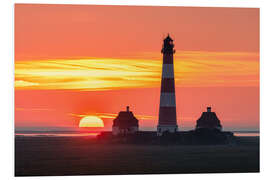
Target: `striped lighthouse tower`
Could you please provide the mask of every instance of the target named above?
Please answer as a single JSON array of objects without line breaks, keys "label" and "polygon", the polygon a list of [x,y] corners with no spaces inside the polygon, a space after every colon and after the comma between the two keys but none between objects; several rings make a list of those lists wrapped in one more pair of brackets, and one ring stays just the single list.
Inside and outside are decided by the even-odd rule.
[{"label": "striped lighthouse tower", "polygon": [[157,135],[162,135],[165,131],[172,132],[176,132],[178,128],[177,124],[176,111],[175,89],[174,75],[173,54],[175,53],[173,41],[169,35],[168,33],[168,36],[164,39],[163,43],[163,47],[161,51],[163,55],[163,64],[162,71],[161,90],[160,101],[159,116],[159,120],[157,128]]}]

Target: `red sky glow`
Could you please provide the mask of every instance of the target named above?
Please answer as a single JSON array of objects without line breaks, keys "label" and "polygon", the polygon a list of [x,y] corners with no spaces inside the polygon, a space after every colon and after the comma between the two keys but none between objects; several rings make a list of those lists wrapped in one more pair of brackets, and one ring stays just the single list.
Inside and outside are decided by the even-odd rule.
[{"label": "red sky glow", "polygon": [[174,60],[176,91],[177,119],[180,130],[194,128],[196,121],[207,106],[211,106],[221,121],[224,129],[245,130],[259,130],[259,8],[210,8],[188,7],[163,7],[68,5],[15,4],[15,128],[72,128],[77,129],[81,118],[88,116],[95,116],[103,120],[104,124],[103,130],[110,130],[113,118],[128,105],[139,120],[140,129],[155,130],[157,123],[160,91],[162,60],[161,48],[163,39],[169,32],[174,40],[176,51]]}]

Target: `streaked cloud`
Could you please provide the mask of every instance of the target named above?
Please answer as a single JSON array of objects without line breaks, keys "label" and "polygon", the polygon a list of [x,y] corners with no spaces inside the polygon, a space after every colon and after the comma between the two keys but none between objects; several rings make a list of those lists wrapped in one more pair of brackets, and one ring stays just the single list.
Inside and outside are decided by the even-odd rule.
[{"label": "streaked cloud", "polygon": [[36,86],[40,84],[37,83],[29,82],[22,80],[16,80],[15,83],[15,87],[23,87]]},{"label": "streaked cloud", "polygon": [[[66,59],[21,61],[15,62],[15,89],[50,89],[75,90],[92,91],[137,88],[142,88],[159,87],[161,78],[162,67],[161,54],[155,53],[146,53],[134,59],[91,58],[79,59]],[[216,52],[194,51],[180,51],[175,56],[175,76],[176,86],[200,87],[205,86],[259,86],[259,53],[231,52]]]},{"label": "streaked cloud", "polygon": [[[103,119],[112,119],[116,118],[118,114],[116,113],[102,113],[86,114],[78,114],[70,113],[67,115],[70,115],[76,117],[81,117],[81,118],[89,116],[97,116]],[[137,114],[135,115],[138,119],[143,120],[155,120],[159,117],[156,116],[148,115],[139,115]]]}]

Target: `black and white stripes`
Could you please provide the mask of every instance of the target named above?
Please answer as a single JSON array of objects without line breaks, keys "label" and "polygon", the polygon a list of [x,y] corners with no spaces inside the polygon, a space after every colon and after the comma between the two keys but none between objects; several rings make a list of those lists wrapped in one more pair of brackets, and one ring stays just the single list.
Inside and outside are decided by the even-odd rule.
[{"label": "black and white stripes", "polygon": [[157,129],[158,131],[158,135],[162,135],[163,132],[167,131],[172,132],[176,132],[178,127],[177,125],[176,116],[176,106],[175,89],[174,74],[173,55],[175,51],[173,49],[174,45],[173,44],[173,40],[168,36],[164,41],[163,47],[161,52],[163,53],[163,63],[162,70],[161,91],[160,100],[159,117],[159,121]]}]

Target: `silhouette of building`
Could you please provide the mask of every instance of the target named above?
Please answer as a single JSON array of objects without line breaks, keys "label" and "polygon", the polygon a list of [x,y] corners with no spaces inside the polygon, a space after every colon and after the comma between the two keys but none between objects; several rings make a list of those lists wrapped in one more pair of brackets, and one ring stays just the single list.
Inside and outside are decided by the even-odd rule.
[{"label": "silhouette of building", "polygon": [[169,35],[168,33],[168,35],[163,41],[163,46],[161,52],[163,55],[163,64],[162,71],[161,90],[160,100],[159,115],[159,119],[157,129],[157,135],[162,135],[163,132],[176,132],[178,128],[176,119],[176,109],[175,90],[174,73],[173,54],[175,53],[173,41]]},{"label": "silhouette of building", "polygon": [[197,121],[196,127],[196,131],[198,129],[204,128],[205,129],[215,129],[222,130],[222,125],[221,127],[220,121],[216,115],[216,113],[215,112],[211,112],[211,107],[207,107],[207,112],[203,112],[201,116]]},{"label": "silhouette of building", "polygon": [[137,132],[139,128],[138,122],[137,118],[133,115],[132,111],[129,111],[129,106],[127,106],[126,109],[126,111],[120,111],[118,115],[113,121],[112,131],[113,135],[124,134],[129,134]]}]

